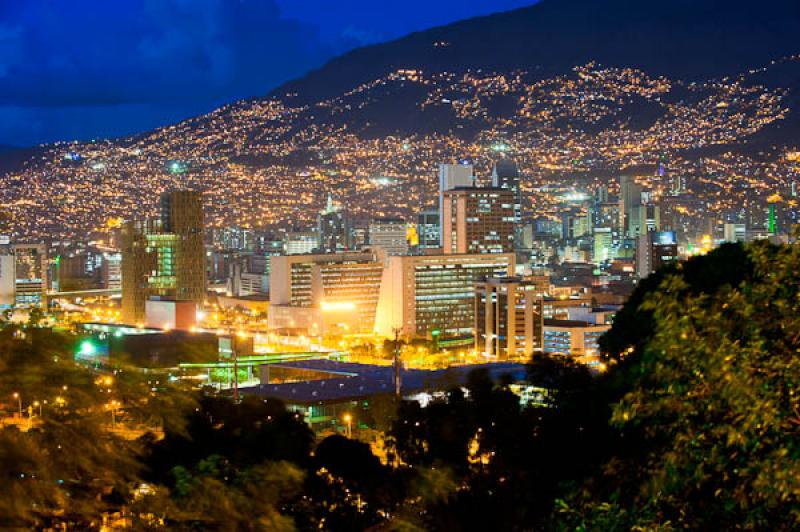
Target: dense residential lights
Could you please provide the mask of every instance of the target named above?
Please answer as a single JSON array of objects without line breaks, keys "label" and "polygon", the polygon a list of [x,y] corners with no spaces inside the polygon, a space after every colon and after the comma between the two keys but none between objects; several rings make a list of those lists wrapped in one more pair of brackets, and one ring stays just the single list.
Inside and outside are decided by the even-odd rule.
[{"label": "dense residential lights", "polygon": [[[799,0],[669,2],[550,0],[355,50],[283,85],[237,92],[256,96],[224,103],[227,91],[303,68],[309,57],[382,33],[360,27],[380,13],[382,25],[437,19],[477,5],[521,4],[527,0],[452,2],[290,2],[60,2],[28,0],[3,6],[0,108],[0,138],[34,126],[44,132],[56,126],[39,118],[66,104],[62,119],[85,131],[99,114],[118,112],[137,123],[155,110],[193,117],[128,136],[56,141],[22,149],[0,145],[0,528],[134,530],[588,530],[731,529],[800,530],[800,363],[800,151]],[[203,115],[191,110],[214,94]]]}]

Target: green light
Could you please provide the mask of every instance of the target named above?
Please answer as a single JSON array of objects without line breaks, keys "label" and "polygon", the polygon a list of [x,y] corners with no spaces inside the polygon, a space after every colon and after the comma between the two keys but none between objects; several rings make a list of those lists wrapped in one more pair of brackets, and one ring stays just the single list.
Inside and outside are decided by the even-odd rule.
[{"label": "green light", "polygon": [[777,234],[777,225],[775,208],[774,204],[769,204],[769,213],[768,230],[770,234]]},{"label": "green light", "polygon": [[435,329],[431,331],[431,336],[436,337],[437,337],[440,335],[441,331],[439,329]]},{"label": "green light", "polygon": [[97,354],[97,350],[94,344],[91,341],[87,340],[81,343],[80,348],[78,352],[79,355],[88,356],[93,356]]}]

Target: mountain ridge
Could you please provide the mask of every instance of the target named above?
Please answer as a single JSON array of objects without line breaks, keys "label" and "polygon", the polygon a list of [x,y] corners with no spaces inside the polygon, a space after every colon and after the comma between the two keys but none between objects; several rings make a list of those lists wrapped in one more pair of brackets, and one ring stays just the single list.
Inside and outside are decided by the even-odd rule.
[{"label": "mountain ridge", "polygon": [[400,68],[428,68],[435,71],[476,69],[506,71],[512,68],[534,69],[546,77],[570,67],[596,61],[604,65],[645,69],[648,73],[691,80],[738,74],[753,66],[800,52],[796,37],[800,24],[800,3],[789,0],[767,0],[757,3],[740,0],[672,0],[667,10],[657,10],[658,4],[633,0],[543,0],[536,4],[511,11],[473,18],[415,33],[393,41],[352,50],[298,79],[280,86],[268,94],[274,98],[297,92],[301,103],[327,97]]}]

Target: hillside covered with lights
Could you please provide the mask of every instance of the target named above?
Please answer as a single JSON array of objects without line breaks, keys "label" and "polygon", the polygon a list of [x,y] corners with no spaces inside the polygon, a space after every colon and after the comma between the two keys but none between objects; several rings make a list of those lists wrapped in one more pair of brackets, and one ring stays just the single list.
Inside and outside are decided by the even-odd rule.
[{"label": "hillside covered with lights", "polygon": [[745,189],[767,194],[798,176],[797,140],[800,129],[800,48],[794,31],[800,26],[800,6],[790,0],[768,0],[757,5],[739,0],[681,0],[658,4],[618,0],[546,0],[530,7],[419,32],[393,42],[359,49],[337,58],[324,67],[261,98],[235,102],[202,116],[128,138],[93,142],[64,142],[41,147],[21,163],[18,153],[0,182],[0,206],[12,219],[9,230],[20,236],[85,234],[87,228],[102,229],[108,221],[155,205],[154,196],[175,185],[205,189],[210,224],[282,228],[307,226],[329,190],[350,207],[353,217],[408,216],[435,201],[435,170],[441,161],[471,159],[484,179],[499,151],[516,158],[523,172],[526,204],[546,216],[554,203],[551,189],[608,180],[622,171],[646,172],[656,164],[665,162],[669,176],[681,175],[690,192],[716,210],[734,206]]}]

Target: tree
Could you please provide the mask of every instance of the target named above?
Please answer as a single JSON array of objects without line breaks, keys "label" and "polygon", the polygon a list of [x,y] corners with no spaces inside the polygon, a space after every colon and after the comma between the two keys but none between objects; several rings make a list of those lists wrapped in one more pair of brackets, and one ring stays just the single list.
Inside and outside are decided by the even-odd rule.
[{"label": "tree", "polygon": [[147,459],[150,480],[170,483],[171,473],[175,465],[190,468],[212,455],[222,456],[237,467],[247,467],[267,461],[288,461],[304,467],[308,462],[314,435],[298,414],[288,412],[282,402],[272,399],[265,400],[255,397],[247,397],[238,405],[228,398],[204,396],[199,398],[197,408],[188,415],[184,426],[174,430],[168,426],[163,440],[154,444]]},{"label": "tree", "polygon": [[45,317],[44,313],[41,308],[37,307],[32,308],[29,313],[28,322],[28,327],[38,327]]},{"label": "tree", "polygon": [[[624,528],[690,527],[697,529],[794,529],[800,526],[800,454],[797,443],[800,430],[800,356],[800,270],[800,246],[775,247],[762,242],[745,246],[749,274],[741,284],[713,283],[705,294],[694,290],[681,274],[667,275],[657,289],[646,295],[640,309],[653,317],[653,334],[641,346],[641,355],[627,370],[633,385],[615,407],[612,422],[625,438],[639,443],[627,447],[606,463],[604,471],[561,507],[574,526],[593,528],[612,525]],[[710,267],[706,274],[709,281],[717,268]]]},{"label": "tree", "polygon": [[[137,458],[139,447],[137,443],[120,438],[108,429],[108,415],[103,406],[108,400],[106,390],[97,386],[95,373],[75,364],[71,356],[72,339],[47,329],[28,329],[22,337],[15,326],[0,331],[0,398],[15,413],[20,405],[27,413],[23,432],[15,426],[0,430],[0,458],[5,477],[0,505],[0,527],[58,528],[63,525],[75,528],[87,528],[98,522],[102,513],[116,505],[113,499],[126,495],[130,487],[138,481],[141,468]],[[140,400],[150,396],[149,388],[145,395]]]},{"label": "tree", "polygon": [[617,358],[630,349],[636,353],[640,353],[641,349],[652,337],[655,331],[655,324],[652,311],[641,306],[649,294],[659,290],[664,280],[670,276],[679,276],[686,282],[682,289],[689,294],[713,293],[723,286],[736,286],[752,278],[754,266],[750,255],[741,243],[726,243],[715,249],[706,255],[694,257],[687,261],[665,267],[641,281],[622,309],[617,313],[611,330],[600,339],[600,344],[604,353],[613,358]]}]

